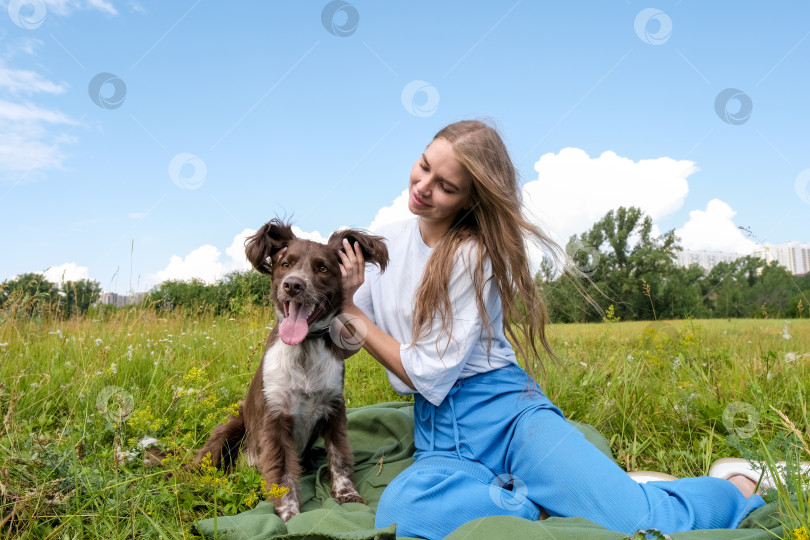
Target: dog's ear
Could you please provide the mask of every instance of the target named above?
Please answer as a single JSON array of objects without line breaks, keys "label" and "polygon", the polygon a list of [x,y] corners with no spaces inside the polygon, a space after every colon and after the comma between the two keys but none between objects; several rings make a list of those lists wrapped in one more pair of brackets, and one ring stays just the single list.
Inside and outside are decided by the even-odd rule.
[{"label": "dog's ear", "polygon": [[288,244],[296,238],[290,225],[284,223],[280,220],[275,218],[264,225],[252,236],[245,241],[245,249],[246,257],[257,271],[266,274],[272,274],[272,268],[275,261],[274,257],[280,255],[280,251],[286,248]]},{"label": "dog's ear", "polygon": [[328,241],[328,246],[337,250],[343,249],[343,240],[347,239],[352,247],[356,241],[360,245],[365,262],[377,264],[382,272],[386,269],[389,259],[387,247],[383,237],[372,235],[362,230],[350,229],[344,229],[335,232],[331,235]]}]

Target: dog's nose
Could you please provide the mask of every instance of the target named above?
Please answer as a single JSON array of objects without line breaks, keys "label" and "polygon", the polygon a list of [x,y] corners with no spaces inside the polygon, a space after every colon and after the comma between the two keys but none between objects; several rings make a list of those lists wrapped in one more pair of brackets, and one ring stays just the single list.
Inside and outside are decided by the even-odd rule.
[{"label": "dog's nose", "polygon": [[301,292],[305,289],[305,284],[303,280],[299,278],[291,276],[285,279],[283,283],[283,288],[285,292],[291,296],[295,296]]}]

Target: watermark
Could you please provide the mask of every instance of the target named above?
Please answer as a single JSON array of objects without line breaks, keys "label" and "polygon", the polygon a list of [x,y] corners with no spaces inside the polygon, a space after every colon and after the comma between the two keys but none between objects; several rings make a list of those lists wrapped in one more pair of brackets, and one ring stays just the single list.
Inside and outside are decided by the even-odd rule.
[{"label": "watermark", "polygon": [[527,485],[520,479],[508,473],[504,473],[495,477],[491,483],[489,489],[489,494],[492,501],[501,508],[511,512],[522,508],[527,498],[528,490]]},{"label": "watermark", "polygon": [[45,19],[47,11],[45,1],[43,0],[10,0],[8,7],[9,16],[13,23],[23,29],[32,30],[41,26]]},{"label": "watermark", "polygon": [[567,244],[565,250],[569,260],[569,264],[588,277],[591,277],[597,270],[601,257],[600,252],[594,247],[579,240],[573,240]]},{"label": "watermark", "polygon": [[352,5],[342,0],[335,0],[326,4],[321,13],[321,20],[324,27],[329,33],[339,37],[346,37],[350,36],[356,31],[359,24],[359,14],[356,8]]},{"label": "watermark", "polygon": [[800,199],[806,204],[810,204],[810,168],[801,171],[797,176],[794,185],[796,193]]},{"label": "watermark", "polygon": [[96,408],[107,421],[118,425],[122,424],[132,413],[134,409],[134,400],[132,395],[121,387],[115,386],[105,386],[98,395],[96,401]]},{"label": "watermark", "polygon": [[[753,105],[751,98],[741,90],[733,88],[727,88],[719,93],[716,98],[714,105],[715,111],[719,118],[725,122],[732,125],[741,125],[748,121],[752,113]],[[732,101],[736,102],[738,105],[736,111],[729,107]]]},{"label": "watermark", "polygon": [[[747,403],[738,401],[728,405],[723,412],[722,419],[724,425],[729,432],[734,434],[741,438],[751,438],[757,429],[760,421],[759,412],[751,405]],[[742,413],[747,417],[747,421],[745,425],[739,426],[737,422],[737,416]]]},{"label": "watermark", "polygon": [[364,322],[358,317],[349,314],[341,313],[334,318],[330,324],[329,331],[330,337],[335,344],[341,348],[350,351],[358,351],[363,345],[367,336],[368,330]]},{"label": "watermark", "polygon": [[[127,90],[125,82],[119,77],[111,73],[103,72],[93,77],[88,86],[88,93],[92,101],[98,106],[105,109],[117,109],[124,103],[126,96]],[[109,89],[113,89],[111,95]]]},{"label": "watermark", "polygon": [[637,14],[634,23],[635,34],[644,42],[653,45],[662,45],[667,42],[671,35],[672,31],[672,22],[669,16],[662,11],[655,8],[646,8]]},{"label": "watermark", "polygon": [[204,161],[197,156],[191,153],[178,153],[171,161],[168,168],[169,175],[172,181],[178,186],[184,189],[191,190],[195,190],[202,186],[206,179],[207,167]]},{"label": "watermark", "polygon": [[440,98],[438,90],[428,82],[419,80],[415,80],[408,83],[404,88],[401,95],[402,104],[409,113],[415,116],[425,118],[433,115],[437,110]]}]

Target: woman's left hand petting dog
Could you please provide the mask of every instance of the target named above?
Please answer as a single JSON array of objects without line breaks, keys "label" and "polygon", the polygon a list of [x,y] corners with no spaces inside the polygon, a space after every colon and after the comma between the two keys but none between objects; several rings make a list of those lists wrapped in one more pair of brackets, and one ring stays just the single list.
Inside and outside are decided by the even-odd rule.
[{"label": "woman's left hand petting dog", "polygon": [[274,218],[246,241],[246,255],[252,266],[272,279],[271,300],[275,307],[277,322],[267,340],[265,352],[237,416],[229,416],[226,422],[216,427],[196,458],[198,465],[208,453],[213,465],[228,471],[232,468],[240,450],[244,451],[249,464],[259,469],[269,491],[272,485],[280,486],[267,497],[275,506],[276,512],[285,522],[299,513],[299,479],[302,471],[301,458],[319,436],[323,436],[331,479],[331,495],[340,502],[366,502],[358,493],[352,480],[354,461],[348,440],[346,410],[343,396],[344,360],[356,352],[360,344],[353,339],[348,346],[340,337],[342,329],[339,314],[343,301],[338,253],[343,247],[343,239],[359,244],[366,262],[377,264],[383,272],[388,262],[388,250],[382,238],[359,230],[346,229],[334,232],[325,244],[297,238],[288,224]]}]

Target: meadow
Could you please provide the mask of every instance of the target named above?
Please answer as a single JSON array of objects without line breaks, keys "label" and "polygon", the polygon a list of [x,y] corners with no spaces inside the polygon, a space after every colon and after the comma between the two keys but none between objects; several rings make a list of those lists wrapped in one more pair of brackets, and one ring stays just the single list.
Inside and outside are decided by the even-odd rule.
[{"label": "meadow", "polygon": [[[208,467],[193,469],[185,467],[216,424],[220,423],[241,399],[260,360],[266,337],[274,323],[271,309],[249,307],[236,316],[215,316],[203,310],[162,312],[133,308],[99,312],[64,320],[5,318],[0,326],[0,538],[190,538],[194,520],[251,509],[270,490],[255,471],[241,464],[229,478]],[[545,359],[536,367],[539,384],[569,418],[591,424],[606,436],[619,463],[628,470],[659,470],[679,477],[705,475],[713,459],[732,456],[810,461],[807,399],[810,386],[810,319],[766,319],[694,320],[551,325],[547,330],[558,360]],[[347,407],[410,399],[393,393],[380,366],[362,351],[346,362],[346,394]],[[810,520],[805,495],[785,513],[786,538],[800,538]],[[172,456],[153,467],[143,465],[145,438],[155,438]],[[768,497],[783,497],[774,490]]]}]

